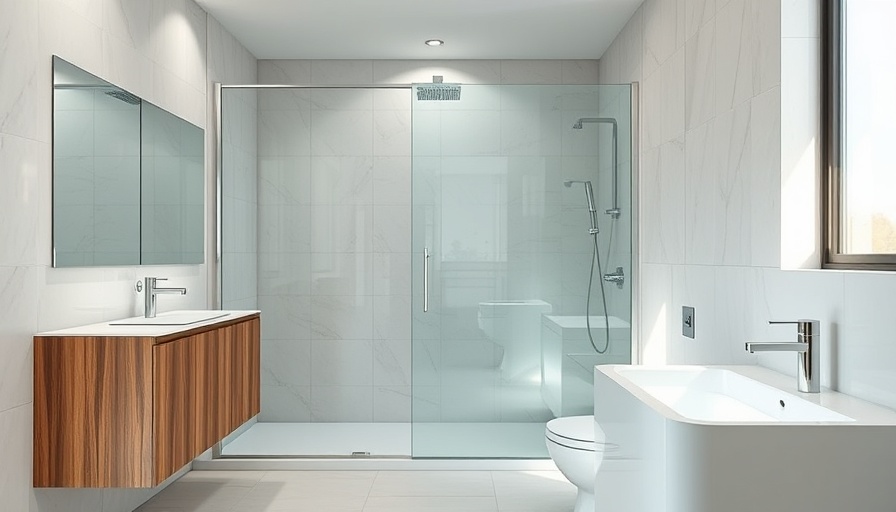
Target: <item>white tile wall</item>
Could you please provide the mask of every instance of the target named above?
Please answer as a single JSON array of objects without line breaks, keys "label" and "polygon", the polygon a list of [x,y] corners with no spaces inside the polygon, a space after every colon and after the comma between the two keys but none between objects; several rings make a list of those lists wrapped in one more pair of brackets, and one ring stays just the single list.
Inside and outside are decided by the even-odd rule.
[{"label": "white tile wall", "polygon": [[[766,321],[807,317],[822,320],[822,384],[895,408],[893,367],[896,355],[888,322],[896,276],[883,273],[778,270],[782,262],[789,268],[817,266],[817,228],[815,167],[817,159],[817,59],[819,2],[815,0],[720,0],[648,1],[641,6],[601,60],[600,72],[603,83],[642,81],[641,210],[641,346],[644,363],[743,363],[756,362],[795,375],[793,354],[747,355],[743,350],[744,340],[790,339],[790,328],[769,327]],[[678,72],[685,76],[684,177],[677,179],[658,169],[677,168],[678,152],[663,154],[663,140],[675,133],[663,94],[672,94]],[[696,306],[696,340],[686,339],[679,334],[682,305]],[[685,196],[678,200],[661,201],[659,195]],[[683,37],[675,37],[680,27],[673,20],[684,22]],[[684,223],[678,222],[680,205],[685,209]],[[683,45],[685,61],[675,60]],[[642,44],[644,52],[632,51]]]},{"label": "white tile wall", "polygon": [[206,123],[207,76],[221,79],[254,81],[255,59],[190,0],[147,2],[127,0],[56,1],[24,2],[5,0],[0,1],[0,39],[4,40],[0,53],[0,202],[0,356],[0,453],[4,462],[0,471],[0,493],[5,509],[21,511],[114,512],[131,510],[159,490],[31,490],[31,336],[34,332],[129,316],[138,310],[140,298],[133,293],[133,282],[147,274],[172,277],[172,283],[190,289],[188,296],[160,304],[162,310],[208,306],[207,266],[125,267],[82,269],[50,269],[51,189],[51,55],[56,54],[159,105],[203,127]]}]

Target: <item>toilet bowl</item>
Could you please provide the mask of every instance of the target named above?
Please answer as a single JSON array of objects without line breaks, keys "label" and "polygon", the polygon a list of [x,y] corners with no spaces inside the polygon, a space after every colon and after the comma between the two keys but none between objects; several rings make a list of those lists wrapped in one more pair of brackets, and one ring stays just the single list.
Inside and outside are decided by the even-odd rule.
[{"label": "toilet bowl", "polygon": [[545,431],[546,443],[550,456],[562,474],[577,487],[577,497],[574,512],[594,512],[595,498],[594,494],[596,473],[603,459],[603,450],[596,449],[599,443],[595,443],[594,422],[594,415],[557,418],[548,422]]}]

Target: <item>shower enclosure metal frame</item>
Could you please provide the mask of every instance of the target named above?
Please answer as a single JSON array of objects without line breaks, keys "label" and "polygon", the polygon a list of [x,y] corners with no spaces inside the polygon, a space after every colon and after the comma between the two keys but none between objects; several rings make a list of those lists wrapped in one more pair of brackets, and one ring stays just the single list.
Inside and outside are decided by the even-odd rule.
[{"label": "shower enclosure metal frame", "polygon": [[[222,97],[223,89],[400,89],[413,90],[414,84],[331,85],[251,84],[240,84],[226,85],[214,82],[213,106],[215,138],[209,156],[214,159],[215,215],[214,239],[208,242],[214,246],[215,254],[214,263],[209,266],[209,281],[212,285],[209,291],[209,301],[219,309],[223,306],[222,280],[223,274],[222,258],[223,254],[222,233],[223,150]],[[640,295],[640,262],[637,257],[641,243],[639,223],[641,213],[639,197],[640,171],[640,133],[639,82],[631,82],[630,90],[631,139],[630,143],[631,159],[631,235],[632,267],[629,281],[631,290],[631,359],[633,364],[641,363],[643,358],[640,342]],[[618,169],[618,148],[614,146],[612,156],[614,191],[614,208],[618,208]],[[441,467],[438,459],[412,459],[404,462],[417,462],[428,466]],[[212,448],[211,459],[221,459],[223,444],[219,442]],[[445,467],[453,467],[458,460],[444,459]],[[614,143],[617,139],[617,125],[613,122]],[[232,436],[247,428],[248,424],[236,431]],[[510,460],[496,459],[500,462],[510,463]],[[518,459],[526,467],[526,459]],[[616,216],[611,210],[605,213]],[[591,117],[585,122],[593,122]]]}]

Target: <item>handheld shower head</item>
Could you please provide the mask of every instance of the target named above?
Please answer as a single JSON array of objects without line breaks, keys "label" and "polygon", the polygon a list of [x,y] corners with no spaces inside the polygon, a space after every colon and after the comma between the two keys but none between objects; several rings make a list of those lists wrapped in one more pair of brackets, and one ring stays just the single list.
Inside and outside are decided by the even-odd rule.
[{"label": "handheld shower head", "polygon": [[596,210],[593,194],[592,184],[590,180],[569,180],[564,182],[564,184],[567,188],[571,188],[572,184],[576,183],[580,183],[584,184],[585,192],[591,220],[591,227],[593,232],[597,233],[597,224],[595,216]]}]

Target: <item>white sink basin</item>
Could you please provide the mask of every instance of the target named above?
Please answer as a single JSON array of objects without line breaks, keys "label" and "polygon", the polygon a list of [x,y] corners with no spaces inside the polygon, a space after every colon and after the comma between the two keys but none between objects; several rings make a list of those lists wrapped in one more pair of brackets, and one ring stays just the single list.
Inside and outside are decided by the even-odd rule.
[{"label": "white sink basin", "polygon": [[720,512],[790,511],[837,512],[845,510],[892,511],[896,493],[891,476],[896,468],[896,412],[826,389],[816,394],[796,392],[796,378],[754,366],[731,367],[602,365],[594,369],[595,438],[598,446],[612,446],[595,478],[595,494],[601,498],[604,509],[631,512]]},{"label": "white sink basin", "polygon": [[187,325],[228,316],[229,312],[217,311],[172,311],[174,312],[160,313],[154,318],[136,317],[110,322],[109,325],[117,326],[132,325]]},{"label": "white sink basin", "polygon": [[852,422],[852,418],[726,369],[699,367],[680,367],[642,368],[617,368],[618,373],[685,418],[705,422],[734,422],[741,423],[764,422]]}]

